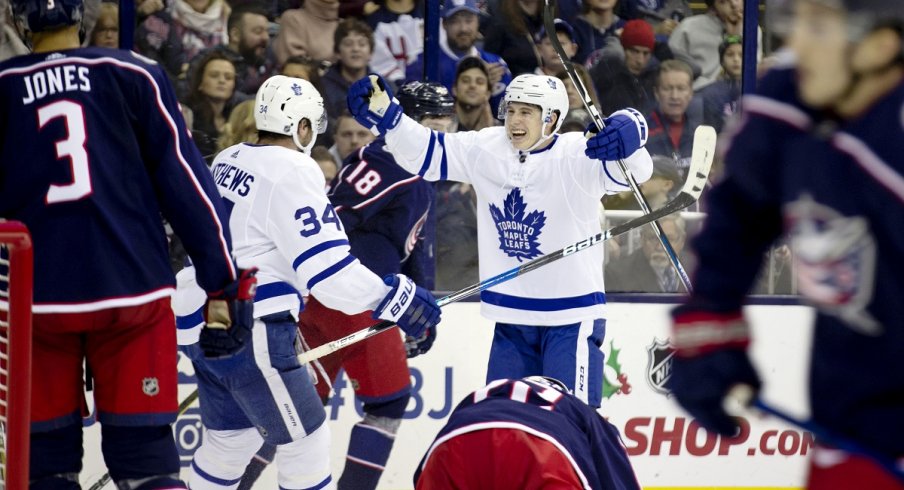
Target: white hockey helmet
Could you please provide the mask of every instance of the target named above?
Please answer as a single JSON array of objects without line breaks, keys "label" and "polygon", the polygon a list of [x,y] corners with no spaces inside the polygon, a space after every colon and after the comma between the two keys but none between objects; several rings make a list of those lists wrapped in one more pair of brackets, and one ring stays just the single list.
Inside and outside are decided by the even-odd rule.
[{"label": "white hockey helmet", "polygon": [[522,74],[513,79],[508,85],[502,102],[499,106],[498,118],[504,120],[508,103],[517,102],[534,105],[541,108],[541,119],[544,125],[552,120],[552,113],[558,111],[558,119],[550,135],[541,135],[541,140],[545,139],[558,132],[567,114],[569,106],[568,95],[563,81],[557,78],[543,75],[527,74]]},{"label": "white hockey helmet", "polygon": [[[323,99],[315,87],[307,80],[279,75],[275,75],[266,80],[256,94],[254,116],[257,129],[277,134],[292,136],[296,146],[308,154],[315,143],[317,134],[323,134],[327,126],[327,120]],[[303,145],[298,141],[297,128],[302,119],[308,119],[314,132],[310,144]]]}]

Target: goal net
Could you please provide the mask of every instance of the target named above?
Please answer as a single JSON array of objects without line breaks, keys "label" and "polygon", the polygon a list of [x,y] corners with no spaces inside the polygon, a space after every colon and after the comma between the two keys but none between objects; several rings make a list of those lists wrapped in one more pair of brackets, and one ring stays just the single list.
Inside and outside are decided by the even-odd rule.
[{"label": "goal net", "polygon": [[30,388],[32,283],[33,279],[31,238],[25,226],[18,222],[0,221],[0,490],[23,490],[28,489]]}]

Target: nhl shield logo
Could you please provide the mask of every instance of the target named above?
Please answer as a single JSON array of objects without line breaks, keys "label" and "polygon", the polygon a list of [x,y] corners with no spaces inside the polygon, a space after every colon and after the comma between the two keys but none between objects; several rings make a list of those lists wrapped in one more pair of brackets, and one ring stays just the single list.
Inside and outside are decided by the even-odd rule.
[{"label": "nhl shield logo", "polygon": [[149,378],[144,378],[142,382],[142,391],[148,396],[156,396],[160,390],[158,380],[156,377],[151,377]]},{"label": "nhl shield logo", "polygon": [[653,344],[647,347],[648,359],[646,374],[648,384],[655,392],[669,396],[669,392],[665,385],[671,375],[672,362],[674,355],[674,351],[668,341],[664,341],[654,338]]}]

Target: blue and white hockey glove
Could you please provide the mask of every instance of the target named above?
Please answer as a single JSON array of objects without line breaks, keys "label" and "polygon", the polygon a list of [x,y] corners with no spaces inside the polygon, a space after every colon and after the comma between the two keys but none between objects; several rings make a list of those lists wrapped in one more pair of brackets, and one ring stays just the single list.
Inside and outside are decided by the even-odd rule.
[{"label": "blue and white hockey glove", "polygon": [[371,74],[353,83],[347,93],[347,104],[350,112],[359,123],[378,135],[383,134],[397,126],[401,118],[402,110],[389,85],[380,75]]},{"label": "blue and white hockey glove", "polygon": [[405,341],[406,354],[407,358],[413,358],[428,352],[432,346],[436,338],[436,327],[430,327],[419,337],[406,336]]},{"label": "blue and white hockey glove", "polygon": [[593,123],[586,133],[588,137],[585,153],[588,157],[604,161],[623,159],[629,156],[645,145],[648,135],[648,129],[646,121],[643,115],[634,109],[628,108],[616,112],[604,120],[605,126],[602,130],[598,130]]},{"label": "blue and white hockey glove", "polygon": [[723,406],[726,397],[735,385],[748,385],[756,394],[761,386],[761,382],[747,354],[747,348],[750,342],[748,326],[740,311],[716,312],[689,305],[683,305],[672,311],[673,329],[672,341],[677,352],[673,359],[672,374],[666,385],[678,401],[698,422],[708,430],[729,436],[737,434],[739,427],[738,422],[726,412]]},{"label": "blue and white hockey glove", "polygon": [[253,305],[257,283],[256,275],[258,268],[239,270],[239,278],[220,291],[208,293],[208,298],[203,309],[205,325],[200,334],[199,344],[206,358],[213,359],[231,357],[241,350],[250,334],[253,323]]},{"label": "blue and white hockey glove", "polygon": [[373,319],[387,320],[395,323],[409,336],[418,338],[429,328],[435,327],[440,321],[441,310],[436,304],[436,300],[429,291],[416,285],[410,278],[400,274],[388,275],[383,278],[385,284],[391,287],[389,293],[374,311]]}]

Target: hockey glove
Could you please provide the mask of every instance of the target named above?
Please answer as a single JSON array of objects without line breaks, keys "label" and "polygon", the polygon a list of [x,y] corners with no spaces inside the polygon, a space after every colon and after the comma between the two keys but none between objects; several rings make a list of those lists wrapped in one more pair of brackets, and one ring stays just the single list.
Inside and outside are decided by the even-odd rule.
[{"label": "hockey glove", "polygon": [[353,83],[350,87],[347,94],[347,103],[350,112],[359,123],[376,134],[384,134],[397,126],[401,118],[402,110],[397,100],[393,96],[390,86],[380,75],[371,74]]},{"label": "hockey glove", "polygon": [[689,305],[683,305],[673,311],[673,341],[677,352],[673,359],[672,374],[666,385],[680,404],[706,429],[728,436],[736,435],[739,428],[739,423],[724,410],[723,403],[730,390],[737,384],[748,385],[756,393],[762,384],[746,352],[750,341],[747,323],[739,311],[723,313],[702,309]]},{"label": "hockey glove", "polygon": [[373,318],[395,322],[408,336],[417,338],[423,335],[428,328],[432,328],[440,322],[441,310],[437,305],[435,299],[429,291],[416,285],[410,278],[400,274],[385,276],[383,280],[391,289],[387,295],[374,311]]},{"label": "hockey glove", "polygon": [[604,119],[605,127],[597,132],[595,124],[585,133],[588,137],[585,153],[589,158],[608,161],[623,159],[634,153],[646,143],[648,134],[646,121],[643,115],[633,109],[628,108],[615,112],[608,118]]},{"label": "hockey glove", "polygon": [[407,358],[413,358],[428,352],[432,346],[436,338],[436,327],[430,327],[419,337],[406,336],[405,341],[405,345]]},{"label": "hockey glove", "polygon": [[221,358],[230,357],[240,351],[250,334],[253,323],[253,304],[257,282],[256,276],[257,268],[239,270],[239,278],[220,291],[208,293],[208,298],[203,309],[205,325],[200,334],[199,344],[206,358]]}]

